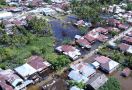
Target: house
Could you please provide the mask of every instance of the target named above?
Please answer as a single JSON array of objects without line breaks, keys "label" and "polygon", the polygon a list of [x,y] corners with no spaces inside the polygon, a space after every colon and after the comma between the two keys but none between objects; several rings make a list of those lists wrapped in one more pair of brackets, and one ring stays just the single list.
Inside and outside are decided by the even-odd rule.
[{"label": "house", "polygon": [[11,86],[16,87],[20,85],[23,81],[19,76],[15,74],[15,72],[10,69],[6,69],[8,70],[4,70],[0,71],[0,76],[3,76],[5,80],[9,83],[11,84],[9,85],[13,85]]},{"label": "house", "polygon": [[80,73],[80,72],[76,70],[72,70],[68,75],[69,78],[77,82],[81,82],[86,83],[89,79],[81,74]]},{"label": "house", "polygon": [[41,6],[42,6],[43,0],[30,0],[29,3],[31,5],[36,7]]},{"label": "house", "polygon": [[0,12],[0,19],[7,19],[13,17],[13,14],[11,12],[1,11]]},{"label": "house", "polygon": [[108,39],[108,37],[102,34],[100,34],[97,39],[98,41],[102,42],[106,42]]},{"label": "house", "polygon": [[117,27],[124,30],[128,29],[128,26],[123,24],[119,24],[118,26],[117,24]]},{"label": "house", "polygon": [[119,67],[119,63],[110,59],[110,58],[103,56],[98,56],[95,58],[93,59],[98,62],[99,64],[100,62],[100,68],[107,73],[109,73],[109,74],[113,72]]},{"label": "house", "polygon": [[[5,81],[2,82],[6,82],[10,84],[9,85],[13,87],[15,89],[12,90],[16,89],[14,90],[21,90],[25,88],[29,85],[33,83],[33,81],[31,80],[27,80],[25,81],[18,76],[13,70],[9,69],[5,70],[0,71],[0,77],[3,77]],[[13,89],[7,89],[7,90],[11,90]],[[8,87],[8,86],[7,85],[7,87]]]},{"label": "house", "polygon": [[95,28],[95,30],[92,30],[101,34],[105,34],[103,35],[108,34],[108,29],[101,27],[97,27],[99,28]]},{"label": "house", "polygon": [[90,64],[81,62],[79,63],[72,64],[71,67],[70,65],[71,69],[72,69],[80,72],[81,74],[89,79],[96,74],[96,71]]},{"label": "house", "polygon": [[97,61],[94,62],[90,64],[96,69],[98,69],[100,65]]},{"label": "house", "polygon": [[41,57],[39,56],[31,56],[31,57],[27,59],[27,64],[28,64],[34,68],[37,72],[45,71],[52,65]]},{"label": "house", "polygon": [[90,49],[91,48],[91,44],[85,39],[83,38],[79,38],[81,39],[76,40],[76,43],[82,47],[83,48]]},{"label": "house", "polygon": [[17,71],[15,72],[25,79],[29,78],[29,77],[37,72],[37,70],[33,68],[33,67],[26,63],[24,64],[23,65],[18,67],[13,70]]},{"label": "house", "polygon": [[124,68],[121,74],[122,76],[127,77],[131,74],[131,70],[128,68]]},{"label": "house", "polygon": [[127,36],[132,37],[132,32],[131,30],[128,34],[127,32]]},{"label": "house", "polygon": [[107,23],[113,26],[116,26],[120,24],[121,22],[115,19],[111,18],[107,20]]},{"label": "house", "polygon": [[50,0],[54,3],[60,3],[64,2],[64,0]]},{"label": "house", "polygon": [[0,90],[14,90],[13,87],[8,84],[7,83],[4,77],[5,76],[1,76],[0,74]]},{"label": "house", "polygon": [[[106,83],[108,79],[104,74],[98,73],[94,76],[89,80],[88,80],[87,84],[95,90],[97,90]],[[90,88],[90,90],[91,90],[91,89]]]},{"label": "house", "polygon": [[83,37],[87,40],[88,40],[88,43],[89,41],[92,45],[97,39],[96,38],[89,34],[87,34]]},{"label": "house", "polygon": [[126,36],[124,37],[123,37],[122,41],[125,43],[132,45],[132,37]]},{"label": "house", "polygon": [[130,46],[130,45],[123,43],[122,43],[118,45],[119,50],[124,51],[122,52],[126,52]]},{"label": "house", "polygon": [[131,18],[126,21],[131,25],[132,25],[132,18]]},{"label": "house", "polygon": [[84,26],[82,27],[88,26],[86,27],[91,27],[93,25],[89,22],[86,22],[82,20],[80,20],[75,23],[74,24],[74,25],[79,26]]},{"label": "house", "polygon": [[56,14],[56,11],[51,8],[47,8],[49,7],[45,8],[41,8],[38,10],[42,10],[43,14],[47,16],[50,15],[48,16],[52,16]]},{"label": "house", "polygon": [[56,51],[57,51],[66,55],[70,57],[71,59],[76,60],[78,57],[79,59],[80,54],[81,56],[80,50],[79,50],[74,47],[70,45],[61,45],[63,46],[56,47]]},{"label": "house", "polygon": [[128,53],[132,54],[132,46],[130,44],[130,46],[127,50]]}]

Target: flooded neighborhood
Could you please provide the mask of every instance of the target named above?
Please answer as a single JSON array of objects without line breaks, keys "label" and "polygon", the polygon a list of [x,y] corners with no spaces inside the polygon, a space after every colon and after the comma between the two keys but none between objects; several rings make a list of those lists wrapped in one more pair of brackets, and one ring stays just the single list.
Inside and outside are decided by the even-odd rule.
[{"label": "flooded neighborhood", "polygon": [[132,90],[132,0],[0,0],[0,90]]}]

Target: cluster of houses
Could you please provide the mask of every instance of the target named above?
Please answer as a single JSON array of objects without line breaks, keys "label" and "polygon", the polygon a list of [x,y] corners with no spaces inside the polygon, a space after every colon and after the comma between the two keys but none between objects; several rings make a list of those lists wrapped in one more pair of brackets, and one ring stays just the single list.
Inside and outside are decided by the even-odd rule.
[{"label": "cluster of houses", "polygon": [[[106,75],[101,72],[97,71],[100,70],[101,70],[105,72],[106,73],[110,74],[114,72],[119,67],[119,63],[105,56],[96,56],[93,60],[93,62],[89,64],[90,63],[78,62],[74,63],[70,65],[70,69],[71,68],[69,73],[68,76],[70,80],[74,80],[76,82],[81,83],[79,82],[85,83],[88,87],[89,88],[93,88],[89,90],[97,90],[106,83],[108,79]],[[70,90],[75,90],[73,89],[72,88],[76,88],[74,87],[78,88],[77,86],[73,86]]]},{"label": "cluster of houses", "polygon": [[0,90],[25,90],[27,87],[28,86],[32,84],[34,84],[39,81],[42,80],[42,76],[41,78],[40,74],[45,72],[46,71],[50,69],[51,64],[42,58],[43,57],[37,56],[31,56],[31,57],[27,59],[27,63],[24,64],[20,66],[13,69],[14,70],[9,69],[5,70],[0,69]]},{"label": "cluster of houses", "polygon": [[119,41],[119,43],[113,42],[114,43],[109,43],[109,45],[113,48],[115,48],[119,50],[124,53],[127,53],[132,54],[132,31],[129,32],[122,37]]},{"label": "cluster of houses", "polygon": [[[107,27],[105,28],[101,27],[97,27],[90,31],[86,34],[84,36],[76,35],[75,38],[75,44],[79,46],[83,49],[85,49],[90,50],[95,43],[98,42],[99,42],[103,43],[107,41],[112,37],[109,37],[109,32],[113,31],[117,32],[121,32],[120,31],[118,28],[112,27]],[[62,45],[57,47],[56,46],[55,50],[60,53],[62,53],[68,56],[73,60],[76,60],[77,59],[82,55],[80,50],[74,46],[70,45]]]}]

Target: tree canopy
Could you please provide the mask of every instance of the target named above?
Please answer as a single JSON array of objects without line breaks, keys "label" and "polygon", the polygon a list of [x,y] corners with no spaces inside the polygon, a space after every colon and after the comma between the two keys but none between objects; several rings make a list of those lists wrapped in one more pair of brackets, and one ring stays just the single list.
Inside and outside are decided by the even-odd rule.
[{"label": "tree canopy", "polygon": [[100,9],[101,5],[100,7],[101,4],[96,3],[92,3],[92,4],[88,2],[85,0],[83,2],[75,1],[77,0],[72,0],[71,5],[72,10],[74,14],[78,16],[79,18],[87,20],[92,20],[93,22],[97,22],[101,20],[99,19],[100,17],[99,18],[101,7]]},{"label": "tree canopy", "polygon": [[41,18],[34,17],[33,19],[32,17],[32,19],[28,21],[28,24],[29,30],[35,34],[39,34],[43,35],[47,34],[51,34],[51,26],[50,25],[45,19]]},{"label": "tree canopy", "polygon": [[120,84],[118,80],[115,78],[114,77],[110,77],[106,84],[99,89],[100,90],[121,90]]}]

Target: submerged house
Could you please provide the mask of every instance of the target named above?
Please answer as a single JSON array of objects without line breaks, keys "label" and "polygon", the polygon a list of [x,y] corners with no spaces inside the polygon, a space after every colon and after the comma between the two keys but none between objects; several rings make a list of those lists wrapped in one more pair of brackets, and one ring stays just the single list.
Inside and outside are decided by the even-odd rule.
[{"label": "submerged house", "polygon": [[[96,70],[90,64],[87,63],[80,62],[81,63],[73,64],[70,66],[71,67],[72,71],[69,73],[69,75],[68,75],[70,78],[73,79],[73,80],[81,82],[80,81],[82,81],[86,83],[91,78],[96,74]],[[76,72],[78,75],[75,74]],[[76,75],[74,76],[74,74]],[[77,80],[76,80],[77,77]],[[79,77],[79,76],[81,76]],[[75,77],[76,76],[76,77]]]},{"label": "submerged house", "polygon": [[[9,87],[7,88],[11,88],[9,89],[5,89],[8,90],[14,90],[15,89],[16,90],[20,90],[25,89],[28,85],[33,84],[33,81],[31,80],[24,80],[17,75],[13,70],[9,69],[5,70],[0,71],[0,78],[3,78],[3,82],[2,80],[3,83],[0,83],[3,85],[4,83],[4,86],[7,86],[3,88]],[[12,89],[13,87],[14,89]]]},{"label": "submerged house", "polygon": [[[98,73],[92,77],[92,78],[86,83],[90,86],[88,87],[90,90],[95,89],[93,90],[97,90],[106,83],[108,79],[105,74]],[[91,88],[92,89],[90,89],[90,88]]]},{"label": "submerged house", "polygon": [[31,56],[31,57],[27,59],[27,63],[24,64],[14,69],[18,75],[19,74],[22,78],[26,79],[31,78],[37,74],[38,73],[44,72],[49,69],[49,67],[52,65],[41,57],[39,56]]},{"label": "submerged house", "polygon": [[28,64],[34,68],[37,72],[43,72],[47,70],[48,70],[51,65],[51,64],[42,58],[43,57],[37,56],[31,56],[31,57],[27,59],[27,64]]},{"label": "submerged house", "polygon": [[83,38],[79,38],[81,39],[76,40],[76,43],[83,48],[90,49],[91,48],[91,44],[85,39]]},{"label": "submerged house", "polygon": [[88,43],[89,41],[92,45],[95,41],[96,42],[97,39],[95,39],[97,38],[89,34],[87,34],[83,37],[87,40],[88,40]]},{"label": "submerged house", "polygon": [[124,37],[123,37],[122,41],[125,43],[132,45],[132,37],[126,36]]},{"label": "submerged house", "polygon": [[122,43],[118,45],[119,50],[123,52],[125,52],[129,49],[130,45],[123,43]]},{"label": "submerged house", "polygon": [[24,64],[23,65],[18,67],[13,70],[17,71],[15,72],[25,79],[27,79],[32,75],[34,75],[37,71],[37,70],[33,68],[33,67],[26,63]]},{"label": "submerged house", "polygon": [[81,56],[80,50],[79,50],[74,47],[70,45],[63,45],[58,47],[57,46],[56,51],[57,51],[64,54],[65,55],[69,56],[71,59],[76,60],[78,57],[79,59],[80,54]]},{"label": "submerged house", "polygon": [[76,70],[72,70],[68,75],[69,78],[77,82],[81,82],[86,83],[89,79],[81,74],[80,73],[80,72]]},{"label": "submerged house", "polygon": [[109,74],[113,72],[119,67],[119,63],[110,59],[110,58],[103,56],[98,56],[95,58],[93,59],[98,62],[100,64],[100,68],[107,73],[109,73]]}]

